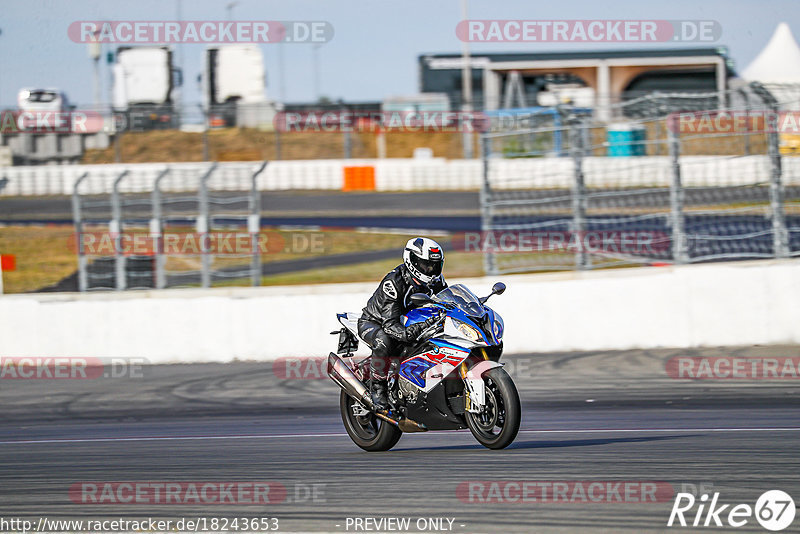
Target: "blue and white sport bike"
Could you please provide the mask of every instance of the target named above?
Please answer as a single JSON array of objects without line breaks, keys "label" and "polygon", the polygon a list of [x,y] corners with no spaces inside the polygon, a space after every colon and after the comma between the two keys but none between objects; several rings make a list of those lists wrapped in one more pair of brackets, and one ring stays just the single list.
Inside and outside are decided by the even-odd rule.
[{"label": "blue and white sport bike", "polygon": [[411,295],[411,302],[416,306],[402,318],[406,326],[438,315],[440,320],[421,333],[417,341],[404,347],[399,355],[399,367],[390,368],[388,393],[390,410],[376,410],[365,382],[369,375],[369,357],[361,359],[353,355],[358,346],[357,322],[360,314],[344,313],[336,315],[343,328],[332,333],[340,335],[337,353],[329,353],[328,374],[342,389],[340,396],[340,409],[346,432],[358,446],[368,451],[385,451],[393,447],[404,432],[414,432],[468,428],[479,442],[489,449],[502,449],[512,443],[518,433],[521,413],[519,396],[514,383],[498,361],[502,355],[504,326],[502,318],[484,303],[491,295],[504,293],[505,285],[497,282],[488,297],[478,298],[466,287],[459,284],[451,286],[432,297],[422,294]]}]

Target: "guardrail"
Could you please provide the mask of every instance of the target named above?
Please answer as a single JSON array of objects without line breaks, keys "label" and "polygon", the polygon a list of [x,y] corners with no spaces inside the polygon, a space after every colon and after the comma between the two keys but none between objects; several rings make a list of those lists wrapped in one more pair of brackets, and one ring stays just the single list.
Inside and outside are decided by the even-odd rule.
[{"label": "guardrail", "polygon": [[[273,161],[257,179],[257,190],[344,190],[346,169],[352,167],[374,167],[375,176],[374,187],[377,191],[479,190],[483,180],[483,164],[480,160],[408,159],[323,160]],[[162,163],[10,167],[0,168],[1,196],[71,195],[77,178],[88,172],[90,176],[82,188],[83,194],[111,194],[115,177],[127,170],[129,175],[119,190],[126,193],[150,193],[156,178],[166,165],[173,175],[165,186],[168,191],[194,191],[197,185],[192,176],[207,168],[208,162],[166,164]],[[586,187],[619,187],[646,186],[669,187],[672,179],[670,160],[667,155],[632,157],[584,157],[582,161]],[[752,184],[754,176],[763,174],[770,166],[770,157],[766,155],[746,156],[682,156],[682,184],[687,187],[727,187]],[[570,188],[574,181],[573,164],[569,158],[538,158],[498,159],[491,162],[490,170],[493,187],[501,189],[536,188]],[[212,190],[230,190],[247,191],[251,189],[251,176],[262,162],[219,162],[217,171],[207,186]],[[784,185],[800,185],[800,158],[786,157],[782,160]]]},{"label": "guardrail", "polygon": [[[767,261],[535,275],[502,276],[509,290],[489,303],[505,318],[505,350],[510,353],[673,347],[723,346],[800,343],[800,260],[772,260]],[[29,356],[142,357],[153,363],[249,360],[272,360],[285,356],[325,356],[336,341],[328,332],[337,327],[336,312],[360,310],[375,287],[372,283],[256,288],[217,288],[95,294],[7,295],[0,299],[0,335],[3,357]],[[479,294],[487,294],[495,278],[449,281],[464,283]]]},{"label": "guardrail", "polygon": [[[212,277],[239,278],[249,277],[253,286],[260,285],[262,271],[260,256],[260,193],[256,187],[258,178],[268,166],[263,162],[249,175],[250,187],[246,193],[230,195],[210,194],[209,183],[215,180],[218,163],[207,164],[189,179],[184,168],[178,188],[192,184],[193,195],[174,196],[167,193],[178,172],[170,167],[163,168],[153,179],[151,195],[144,198],[132,198],[123,191],[132,177],[129,169],[123,170],[113,178],[110,200],[85,196],[91,173],[85,172],[75,181],[72,197],[72,208],[78,259],[78,288],[81,292],[97,289],[113,289],[117,290],[172,287],[198,281],[202,287],[211,287]],[[249,247],[241,247],[234,256],[250,256],[249,264],[221,268],[215,265],[214,228],[245,227]],[[193,224],[196,234],[185,235],[196,248],[176,251],[168,243],[179,234],[165,235],[165,226],[170,222],[164,211],[182,207],[172,224]],[[174,254],[196,257],[201,268],[178,271],[167,268],[168,260]],[[103,250],[95,244],[96,234],[84,232],[84,226],[99,226],[108,227],[107,237],[113,241],[113,250]],[[149,215],[149,234],[134,230],[142,227],[142,209]],[[128,246],[131,239],[143,239],[149,244],[132,248]],[[125,209],[130,207],[139,208],[137,217]],[[93,217],[91,211],[100,209]],[[109,268],[109,260],[113,262],[113,268]]]}]

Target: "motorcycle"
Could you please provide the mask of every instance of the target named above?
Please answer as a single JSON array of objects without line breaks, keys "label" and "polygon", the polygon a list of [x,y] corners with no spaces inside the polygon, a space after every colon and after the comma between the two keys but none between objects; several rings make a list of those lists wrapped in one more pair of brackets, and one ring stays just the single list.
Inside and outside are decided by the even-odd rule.
[{"label": "motorcycle", "polygon": [[329,353],[327,369],[329,377],[340,386],[340,412],[346,431],[355,444],[367,451],[385,451],[391,449],[405,432],[419,432],[468,428],[479,443],[490,449],[502,449],[511,444],[519,431],[521,412],[519,396],[512,380],[499,361],[503,348],[504,324],[502,318],[484,303],[493,295],[503,293],[507,287],[498,281],[488,296],[479,298],[462,284],[452,285],[432,297],[422,293],[412,294],[410,300],[415,307],[402,317],[402,323],[406,326],[438,316],[439,320],[422,332],[414,343],[405,345],[399,355],[399,366],[390,367],[388,389],[389,410],[378,410],[374,404],[366,384],[369,378],[370,356],[359,360],[354,354],[359,344],[357,323],[361,313],[339,313],[337,318],[343,328],[330,333],[339,335],[337,352]]}]

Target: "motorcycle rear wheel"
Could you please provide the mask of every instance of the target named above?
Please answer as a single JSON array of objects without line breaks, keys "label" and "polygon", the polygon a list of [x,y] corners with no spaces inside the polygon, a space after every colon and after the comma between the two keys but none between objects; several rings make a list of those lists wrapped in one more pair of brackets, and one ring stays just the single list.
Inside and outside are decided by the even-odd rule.
[{"label": "motorcycle rear wheel", "polygon": [[521,409],[519,396],[513,381],[503,368],[493,368],[484,375],[486,408],[485,412],[478,414],[467,412],[465,417],[468,427],[478,442],[490,449],[503,449],[512,443],[516,437],[519,430],[521,417]]},{"label": "motorcycle rear wheel", "polygon": [[372,413],[362,416],[354,416],[352,407],[356,401],[342,390],[340,396],[340,410],[345,429],[352,441],[361,448],[369,452],[386,451],[392,448],[399,440],[403,432],[395,426],[378,418]]}]

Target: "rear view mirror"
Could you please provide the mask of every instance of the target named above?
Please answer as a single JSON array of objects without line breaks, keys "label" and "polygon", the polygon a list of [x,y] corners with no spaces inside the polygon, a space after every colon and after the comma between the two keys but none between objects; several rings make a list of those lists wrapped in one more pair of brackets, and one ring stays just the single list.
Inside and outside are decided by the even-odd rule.
[{"label": "rear view mirror", "polygon": [[506,289],[506,285],[502,282],[498,282],[493,285],[492,290],[492,294],[496,294],[499,295],[503,293]]},{"label": "rear view mirror", "polygon": [[492,295],[497,294],[502,294],[506,289],[506,285],[501,282],[496,282],[493,286],[490,294],[485,297],[479,299],[482,304],[486,302]]}]

